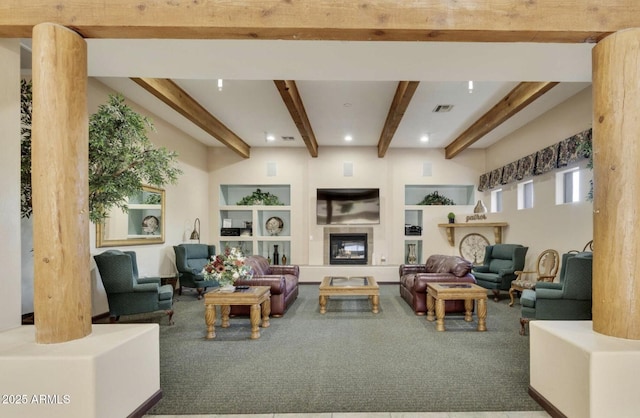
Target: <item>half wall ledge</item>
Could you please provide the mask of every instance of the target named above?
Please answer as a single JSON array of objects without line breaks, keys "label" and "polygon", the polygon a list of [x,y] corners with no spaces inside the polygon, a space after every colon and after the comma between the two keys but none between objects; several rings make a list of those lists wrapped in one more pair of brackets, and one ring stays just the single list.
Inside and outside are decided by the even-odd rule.
[{"label": "half wall ledge", "polygon": [[534,392],[547,401],[547,405],[540,403],[551,415],[549,405],[567,417],[587,417],[596,418],[637,416],[640,406],[640,399],[637,395],[637,380],[640,373],[640,341],[616,338],[597,333],[592,329],[593,321],[567,321],[531,320],[530,325],[530,393]]},{"label": "half wall ledge", "polygon": [[96,418],[121,417],[140,417],[161,398],[159,355],[159,328],[157,324],[93,324],[91,334],[81,339],[55,344],[35,344],[35,326],[24,326],[0,332],[0,392],[4,394],[19,394],[24,403],[16,402],[2,406],[2,418],[33,416],[57,418],[76,417]]}]

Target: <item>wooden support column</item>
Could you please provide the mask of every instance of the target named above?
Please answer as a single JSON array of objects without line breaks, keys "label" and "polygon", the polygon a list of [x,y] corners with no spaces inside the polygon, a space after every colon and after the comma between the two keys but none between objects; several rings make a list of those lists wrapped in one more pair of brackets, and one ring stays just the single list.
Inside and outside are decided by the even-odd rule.
[{"label": "wooden support column", "polygon": [[33,89],[32,166],[34,237],[34,303],[36,342],[43,344],[64,342],[81,338],[91,333],[91,303],[88,200],[88,133],[87,88],[87,53],[85,41],[76,33],[62,26],[43,22],[33,27]]},{"label": "wooden support column", "polygon": [[640,119],[638,115],[640,107],[640,29],[631,29],[618,32],[602,40],[593,50],[593,104],[594,195],[593,326],[594,331],[610,336],[636,340],[640,339],[640,223],[638,217],[638,206],[640,202],[640,140]]}]

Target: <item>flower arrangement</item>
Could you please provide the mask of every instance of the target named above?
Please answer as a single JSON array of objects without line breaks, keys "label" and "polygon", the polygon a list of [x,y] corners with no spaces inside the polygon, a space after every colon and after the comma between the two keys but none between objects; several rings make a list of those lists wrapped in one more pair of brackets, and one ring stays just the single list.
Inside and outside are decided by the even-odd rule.
[{"label": "flower arrangement", "polygon": [[251,277],[251,267],[245,264],[245,257],[239,249],[235,248],[226,248],[224,253],[216,255],[211,257],[211,261],[204,266],[202,273],[207,280],[216,280],[222,286],[229,286],[234,284],[237,279],[246,279]]}]

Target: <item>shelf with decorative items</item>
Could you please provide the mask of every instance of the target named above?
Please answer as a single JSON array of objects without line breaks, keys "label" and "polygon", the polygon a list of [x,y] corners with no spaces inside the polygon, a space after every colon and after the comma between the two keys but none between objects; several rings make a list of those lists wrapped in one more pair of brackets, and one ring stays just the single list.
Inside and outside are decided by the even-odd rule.
[{"label": "shelf with decorative items", "polygon": [[161,194],[148,187],[137,194],[128,198],[126,219],[128,219],[128,228],[127,239],[151,239],[159,237],[162,229],[162,211]]},{"label": "shelf with decorative items", "polygon": [[418,264],[422,262],[422,239],[423,217],[423,213],[422,209],[413,207],[405,207],[404,246],[404,258],[403,262],[407,264]]},{"label": "shelf with decorative items", "polygon": [[274,265],[280,265],[291,264],[290,254],[291,256],[291,242],[288,240],[281,240],[272,239],[270,240],[259,240],[256,254],[261,255],[270,260],[270,263]]},{"label": "shelf with decorative items", "polygon": [[474,197],[474,185],[422,185],[405,185],[404,212],[404,262],[408,264],[419,264],[424,262],[424,256],[423,252],[425,247],[423,231],[424,225],[432,225],[433,219],[437,216],[447,215],[456,206],[467,206],[472,204]]},{"label": "shelf with decorative items", "polygon": [[291,224],[290,185],[220,185],[220,192],[219,218],[220,233],[219,240],[221,248],[228,246],[242,246],[245,256],[254,254],[264,256],[275,263],[273,254],[276,244],[278,248],[278,264],[282,264],[282,255],[289,262],[291,255]]},{"label": "shelf with decorative items", "polygon": [[471,228],[488,227],[493,228],[494,234],[495,243],[497,244],[502,243],[502,236],[503,228],[508,226],[508,223],[504,222],[470,222],[466,223],[452,223],[438,224],[438,227],[444,228],[446,229],[447,239],[451,246],[455,246],[455,228]]},{"label": "shelf with decorative items", "polygon": [[423,244],[422,239],[415,239],[413,240],[409,239],[405,239],[404,262],[406,264],[423,264],[422,255],[422,248]]},{"label": "shelf with decorative items", "polygon": [[151,239],[159,237],[161,225],[162,213],[161,205],[157,204],[130,204],[127,205],[128,211],[127,217],[128,221],[128,228],[127,239],[137,238],[138,239]]}]

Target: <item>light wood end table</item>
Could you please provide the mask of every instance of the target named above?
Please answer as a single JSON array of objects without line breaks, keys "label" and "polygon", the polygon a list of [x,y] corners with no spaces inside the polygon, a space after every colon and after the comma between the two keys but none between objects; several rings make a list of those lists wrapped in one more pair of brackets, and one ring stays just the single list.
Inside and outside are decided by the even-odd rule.
[{"label": "light wood end table", "polygon": [[[478,321],[477,331],[486,331],[486,320],[487,310],[486,306],[487,294],[487,290],[484,288],[475,284],[467,283],[427,283],[427,298],[426,302],[427,308],[427,320],[432,321],[436,320],[436,331],[445,331],[444,321],[445,313],[445,300],[464,300],[465,310],[465,321],[472,322],[473,301],[477,299],[478,303],[477,311]],[[434,314],[434,306],[435,308],[435,317]]]},{"label": "light wood end table", "polygon": [[342,277],[328,276],[323,278],[319,288],[319,296],[320,314],[326,313],[326,307],[329,296],[347,296],[351,295],[368,296],[372,305],[372,313],[379,313],[379,286],[373,277],[366,276]]},{"label": "light wood end table", "polygon": [[231,293],[222,292],[218,289],[204,294],[205,306],[205,322],[207,326],[207,339],[211,339],[215,338],[216,306],[220,304],[221,310],[221,327],[226,328],[230,326],[229,321],[230,305],[250,305],[251,340],[260,338],[259,326],[262,312],[262,328],[266,328],[270,326],[269,317],[271,309],[270,298],[270,286],[251,286],[247,289],[237,290]]}]

